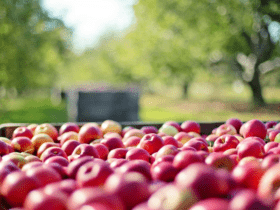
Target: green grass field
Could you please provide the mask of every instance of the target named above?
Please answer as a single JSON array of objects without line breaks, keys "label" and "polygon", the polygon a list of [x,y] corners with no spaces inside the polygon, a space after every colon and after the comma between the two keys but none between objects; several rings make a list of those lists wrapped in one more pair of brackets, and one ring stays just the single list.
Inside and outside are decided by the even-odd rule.
[{"label": "green grass field", "polygon": [[[187,120],[193,120],[203,122],[220,121],[224,121],[232,117],[236,117],[244,121],[246,121],[254,118],[266,121],[273,120],[280,120],[280,114],[279,104],[280,100],[280,89],[273,88],[265,89],[264,94],[266,101],[270,104],[269,107],[261,109],[254,109],[249,102],[250,97],[250,93],[247,89],[241,94],[234,93],[227,88],[219,89],[214,91],[214,94],[209,95],[202,90],[190,90],[190,95],[189,100],[184,100],[172,97],[172,90],[164,95],[141,95],[139,116],[141,121],[152,122],[162,122],[170,120],[174,120],[179,122]],[[54,105],[49,98],[39,96],[33,97],[19,98],[6,100],[2,99],[2,106],[0,123],[32,123],[55,122],[68,122],[66,106],[66,102],[62,101],[59,105]]]}]

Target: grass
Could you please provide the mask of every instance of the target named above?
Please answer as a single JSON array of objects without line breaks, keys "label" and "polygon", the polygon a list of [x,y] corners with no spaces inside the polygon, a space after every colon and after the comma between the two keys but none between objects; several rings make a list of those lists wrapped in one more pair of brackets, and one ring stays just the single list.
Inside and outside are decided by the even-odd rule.
[{"label": "grass", "polygon": [[[262,109],[256,109],[250,105],[248,98],[250,98],[250,91],[246,90],[242,94],[235,93],[227,87],[222,88],[218,87],[209,95],[204,89],[190,89],[190,100],[182,100],[172,96],[172,89],[170,92],[166,91],[165,95],[150,95],[146,94],[141,96],[140,101],[140,107],[139,116],[141,121],[152,122],[162,122],[170,120],[178,121],[193,120],[203,122],[220,121],[224,121],[232,117],[235,117],[245,121],[255,118],[266,121],[273,120],[279,121],[280,115],[280,109],[279,105],[280,97],[280,89],[274,88],[267,88],[264,90],[265,100],[271,104],[267,107]],[[37,96],[35,97],[29,97],[6,100],[2,99],[2,111],[0,120],[0,124],[7,123],[38,123],[49,122],[68,122],[67,113],[66,102],[62,101],[59,105],[54,105],[50,99],[42,96]]]}]

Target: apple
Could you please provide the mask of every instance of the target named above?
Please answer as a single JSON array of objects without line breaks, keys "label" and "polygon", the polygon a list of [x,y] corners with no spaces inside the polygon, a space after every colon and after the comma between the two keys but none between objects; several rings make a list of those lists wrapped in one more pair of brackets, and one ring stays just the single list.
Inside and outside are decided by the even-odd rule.
[{"label": "apple", "polygon": [[51,156],[53,157],[49,157],[47,160],[43,161],[47,164],[51,163],[55,163],[59,164],[64,167],[67,167],[69,164],[68,158],[66,158],[62,156]]},{"label": "apple", "polygon": [[217,129],[215,134],[219,136],[221,136],[227,134],[233,135],[237,134],[237,132],[234,126],[230,124],[224,124],[220,125]]},{"label": "apple", "polygon": [[86,156],[76,159],[69,163],[68,167],[67,168],[67,174],[69,178],[73,179],[77,178],[76,177],[77,172],[82,165],[88,162],[93,161],[94,161],[94,158],[91,156]]},{"label": "apple", "polygon": [[17,128],[13,131],[12,138],[13,139],[17,137],[26,137],[30,139],[33,137],[33,133],[32,130],[31,130],[28,128],[24,126],[21,126]]},{"label": "apple", "polygon": [[102,138],[107,138],[114,137],[122,139],[122,136],[118,133],[112,132],[108,132],[102,136],[104,137]]},{"label": "apple", "polygon": [[163,133],[167,135],[172,136],[176,135],[178,132],[178,130],[173,126],[164,124],[164,125],[159,128],[158,133]]},{"label": "apple", "polygon": [[264,147],[259,141],[252,139],[251,140],[243,141],[238,145],[237,150],[239,159],[241,159],[248,156],[252,156],[258,158],[263,158],[265,154]]},{"label": "apple", "polygon": [[24,156],[21,154],[17,152],[12,152],[14,153],[10,153],[2,157],[2,161],[0,162],[12,162],[20,168],[22,168],[27,162]]},{"label": "apple", "polygon": [[183,131],[182,131],[178,133],[173,137],[179,142],[180,142],[184,144],[189,141],[189,140],[193,138],[193,136]]},{"label": "apple", "polygon": [[74,132],[79,133],[80,128],[76,123],[72,122],[68,122],[63,124],[62,125],[59,130],[59,136],[60,136],[67,132]]},{"label": "apple", "polygon": [[56,210],[65,210],[67,207],[67,197],[65,194],[58,192],[51,194],[47,194],[42,190],[44,189],[38,189],[31,191],[26,197],[26,198],[24,202],[24,209],[29,210],[45,210],[49,209]]},{"label": "apple", "polygon": [[24,158],[26,162],[25,164],[29,163],[30,162],[41,162],[40,158],[34,155],[31,155],[27,156]]},{"label": "apple", "polygon": [[40,187],[46,186],[47,184],[60,181],[62,177],[61,176],[56,170],[51,167],[45,166],[47,165],[41,165],[43,166],[34,167],[26,171],[26,175],[33,178],[38,181]]},{"label": "apple", "polygon": [[44,163],[48,158],[52,157],[57,156],[65,157],[63,158],[68,159],[67,155],[61,148],[57,147],[51,147],[49,148],[48,148],[44,151],[40,157],[40,158]]},{"label": "apple", "polygon": [[265,144],[264,147],[265,153],[266,153],[271,149],[275,147],[278,147],[279,145],[279,143],[277,142],[269,142]]},{"label": "apple", "polygon": [[135,129],[135,128],[131,126],[127,126],[123,128],[121,134],[122,137],[125,137],[123,136],[127,133],[126,132],[130,130]]},{"label": "apple", "polygon": [[96,161],[90,161],[81,166],[81,167],[78,171],[76,177],[77,182],[79,187],[84,187],[103,186],[106,180],[110,175],[114,173],[113,169],[111,168],[110,167],[109,163],[105,162],[105,161],[101,163],[97,163]]},{"label": "apple", "polygon": [[58,138],[60,145],[62,145],[66,142],[70,140],[74,140],[78,141],[78,133],[77,133],[73,131],[69,131],[69,132],[64,133],[60,136]]},{"label": "apple", "polygon": [[158,133],[158,129],[154,126],[143,126],[140,130],[142,131],[146,134],[153,133],[157,134]]},{"label": "apple", "polygon": [[74,150],[72,154],[72,155],[76,155],[76,158],[78,158],[86,156],[90,156],[94,158],[99,158],[99,155],[97,150],[91,145],[85,143],[81,143],[83,144],[78,145]]},{"label": "apple", "polygon": [[72,154],[75,148],[81,144],[81,143],[75,140],[68,140],[68,141],[64,143],[61,147],[61,148],[67,155],[68,156]]},{"label": "apple", "polygon": [[165,145],[163,146],[159,149],[157,153],[156,158],[157,159],[166,155],[171,155],[175,156],[179,151],[178,148],[173,145]]},{"label": "apple", "polygon": [[35,150],[30,138],[24,136],[20,136],[18,137],[14,137],[12,141],[11,140],[11,144],[12,148],[16,151],[25,152],[29,152],[27,153],[33,154]]},{"label": "apple", "polygon": [[217,169],[225,169],[231,172],[236,165],[236,164],[229,156],[224,154],[220,152],[216,152],[209,154],[205,160],[205,163],[210,166],[211,166]]},{"label": "apple", "polygon": [[25,172],[31,169],[31,168],[40,167],[38,166],[42,166],[45,164],[42,162],[37,161],[37,162],[26,163],[21,169],[21,170]]},{"label": "apple", "polygon": [[138,129],[134,128],[129,130],[125,133],[125,134],[123,138],[124,139],[126,139],[132,136],[136,136],[140,138],[142,138],[145,134],[144,132]]},{"label": "apple", "polygon": [[46,134],[50,136],[54,142],[55,141],[56,141],[58,136],[58,132],[56,128],[52,125],[48,123],[43,123],[45,124],[41,124],[37,126],[34,132],[34,135],[42,134]]},{"label": "apple", "polygon": [[125,159],[130,161],[133,160],[138,160],[138,159],[147,161],[148,162],[149,162],[150,156],[150,154],[145,150],[141,148],[133,148],[129,150],[128,150],[126,154]]},{"label": "apple", "polygon": [[16,171],[6,176],[1,186],[1,193],[12,207],[19,207],[23,206],[23,204],[28,193],[33,190],[39,187],[40,186],[36,178],[27,176],[25,172],[20,171]]},{"label": "apple", "polygon": [[136,147],[140,142],[141,138],[136,136],[130,136],[132,137],[127,137],[129,138],[125,139],[124,144],[125,147]]},{"label": "apple", "polygon": [[1,186],[3,182],[7,175],[8,175],[16,171],[20,171],[20,168],[17,166],[12,162],[6,162],[2,161],[1,163],[0,161],[0,188],[1,190]]},{"label": "apple", "polygon": [[243,123],[240,119],[236,118],[231,118],[227,120],[226,123],[226,124],[230,124],[231,125],[236,129],[237,133],[239,133],[239,131]]},{"label": "apple", "polygon": [[173,145],[178,148],[179,146],[178,142],[174,137],[170,136],[164,136],[162,137],[164,145]]},{"label": "apple", "polygon": [[258,137],[262,139],[265,139],[267,131],[265,126],[263,122],[259,120],[255,119],[248,121],[244,124],[243,133],[244,138],[251,137],[255,136]]},{"label": "apple", "polygon": [[109,132],[114,132],[120,134],[121,134],[122,128],[121,124],[115,121],[111,120],[104,120],[106,121],[102,122],[101,127],[101,131],[102,129],[103,134],[105,134]]},{"label": "apple", "polygon": [[[275,136],[274,141],[280,143],[280,134],[279,133]],[[279,128],[279,130],[280,130],[280,129]]]},{"label": "apple", "polygon": [[98,203],[99,204],[103,204],[110,207],[107,208],[109,209],[124,210],[126,209],[122,201],[118,196],[111,194],[107,192],[102,188],[96,187],[84,187],[86,188],[81,188],[76,190],[72,193],[68,199],[67,204],[67,209],[70,210],[78,210],[82,208],[82,206],[88,205],[90,204],[94,204]]},{"label": "apple", "polygon": [[141,140],[139,144],[139,148],[145,149],[150,155],[156,152],[163,146],[164,146],[163,139],[159,136],[156,134],[146,134]]},{"label": "apple", "polygon": [[267,121],[265,124],[266,129],[272,128],[278,123],[275,121]]},{"label": "apple", "polygon": [[125,205],[127,209],[131,209],[132,208],[138,204],[146,200],[150,195],[149,190],[149,186],[146,178],[142,174],[135,172],[128,172],[130,173],[121,174],[115,173],[109,176],[106,181],[104,185],[104,189],[109,193],[117,196],[121,198],[122,201]]},{"label": "apple", "polygon": [[179,123],[175,121],[167,121],[162,125],[170,125],[176,128],[179,133],[181,131],[181,127]]},{"label": "apple", "polygon": [[77,188],[78,190],[78,185],[76,180],[70,179],[64,179],[64,180],[57,182],[51,183],[45,186],[43,189],[46,194],[51,195],[58,192],[64,193],[65,195],[70,196]]},{"label": "apple", "polygon": [[270,140],[271,141],[275,141],[275,137],[278,136],[276,135],[280,133],[280,130],[272,130],[266,134],[268,134],[269,141]]},{"label": "apple", "polygon": [[193,205],[190,209],[191,210],[200,210],[204,209],[211,210],[218,210],[216,209],[223,210],[228,210],[229,208],[229,201],[227,199],[223,198],[209,198],[199,201]]},{"label": "apple", "polygon": [[175,185],[173,184],[167,184],[161,188],[151,195],[148,201],[148,207],[153,210],[171,210],[188,209],[197,202],[199,201],[199,199],[195,192],[190,188],[187,188],[183,190]]},{"label": "apple", "polygon": [[43,142],[39,148],[38,148],[37,152],[37,156],[40,158],[43,153],[46,149],[54,147],[59,148],[60,148],[59,145],[59,144],[52,142],[44,142],[44,144]]},{"label": "apple", "polygon": [[109,150],[110,151],[117,148],[125,148],[125,147],[121,139],[119,138],[113,137],[108,138],[102,139],[100,143],[105,145]]},{"label": "apple", "polygon": [[230,149],[229,149],[223,152],[224,155],[233,155],[233,154],[237,155],[237,149],[236,148],[232,148]]},{"label": "apple", "polygon": [[120,158],[125,159],[126,155],[128,151],[128,149],[126,148],[118,148],[111,150],[108,154],[108,155],[107,159],[114,158]]},{"label": "apple", "polygon": [[280,130],[280,122],[278,122],[274,127],[274,129]]},{"label": "apple", "polygon": [[280,161],[280,154],[273,154],[269,155],[265,157],[264,158],[261,163],[262,169],[263,167],[266,171],[267,170],[273,166],[274,165],[279,163]]},{"label": "apple", "polygon": [[173,163],[174,157],[173,155],[166,155],[164,156],[163,156],[157,159],[153,162],[151,166],[151,170],[153,170],[154,167],[163,162],[166,162]]},{"label": "apple", "polygon": [[54,141],[48,134],[44,133],[40,133],[38,134],[34,134],[34,135],[31,140],[32,143],[34,147],[35,151],[36,152],[37,152],[39,148],[42,144],[46,142],[50,142],[54,143]]},{"label": "apple", "polygon": [[201,156],[199,155],[194,151],[182,151],[175,155],[173,162],[173,166],[178,169],[181,170],[185,168],[194,163],[201,163],[203,160]]},{"label": "apple", "polygon": [[266,154],[266,156],[267,156],[271,154],[280,154],[280,147],[273,147],[275,148],[271,148]]},{"label": "apple", "polygon": [[205,139],[204,141],[202,138],[194,138],[190,140],[184,144],[182,148],[186,147],[186,146],[195,148],[197,151],[202,150],[207,152],[209,151],[208,149],[208,145]]},{"label": "apple", "polygon": [[216,139],[214,143],[213,148],[214,152],[223,152],[227,150],[232,148],[236,148],[239,143],[239,141],[235,136],[226,134],[227,135],[223,135]]},{"label": "apple", "polygon": [[125,159],[120,159],[112,158],[108,160],[108,164],[109,163],[111,168],[113,169],[117,169],[118,168],[124,164],[128,162],[129,162],[129,161]]},{"label": "apple", "polygon": [[200,134],[201,131],[200,124],[194,121],[184,121],[181,125],[181,130],[187,133],[190,132],[194,132]]},{"label": "apple", "polygon": [[151,180],[151,174],[150,170],[151,166],[147,161],[141,160],[132,160],[123,164],[119,167],[118,167],[116,171],[122,174],[123,173],[136,172],[140,173],[146,177],[148,179],[146,180]]},{"label": "apple", "polygon": [[162,162],[157,164],[153,167],[152,167],[151,171],[152,179],[155,180],[159,180],[167,182],[173,182],[176,176],[179,171],[178,169],[173,166],[171,162],[164,161]]},{"label": "apple", "polygon": [[26,127],[31,130],[34,136],[34,134],[35,130],[38,125],[39,124],[32,123],[34,124],[30,124]]},{"label": "apple", "polygon": [[89,143],[97,139],[98,139],[102,138],[103,134],[100,128],[96,126],[90,124],[86,124],[81,127],[81,128],[78,135],[78,141],[81,143]]},{"label": "apple", "polygon": [[9,149],[7,144],[3,141],[0,141],[0,156],[3,156],[9,153]]},{"label": "apple", "polygon": [[2,141],[6,143],[7,145],[11,145],[11,140],[5,137],[0,137],[0,141]]}]

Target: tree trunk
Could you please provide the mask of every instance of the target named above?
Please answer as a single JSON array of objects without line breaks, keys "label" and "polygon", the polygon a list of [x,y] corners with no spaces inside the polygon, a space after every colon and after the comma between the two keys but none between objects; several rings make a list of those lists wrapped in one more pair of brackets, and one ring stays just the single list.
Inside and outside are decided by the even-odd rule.
[{"label": "tree trunk", "polygon": [[255,65],[254,74],[252,80],[248,82],[249,87],[250,86],[252,93],[252,100],[254,104],[254,105],[261,106],[265,106],[265,103],[262,92],[262,87],[260,81],[260,74],[257,68],[258,68],[258,65]]},{"label": "tree trunk", "polygon": [[183,99],[187,99],[188,97],[188,91],[189,83],[188,82],[184,82],[183,87],[183,93],[182,97]]}]

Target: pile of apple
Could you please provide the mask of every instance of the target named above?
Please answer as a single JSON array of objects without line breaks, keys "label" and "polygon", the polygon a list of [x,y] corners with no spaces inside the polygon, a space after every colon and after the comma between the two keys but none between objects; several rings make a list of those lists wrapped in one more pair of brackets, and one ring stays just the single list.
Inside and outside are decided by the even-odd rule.
[{"label": "pile of apple", "polygon": [[240,210],[271,209],[280,210],[280,123],[272,121],[264,123],[259,120],[255,119],[242,123],[239,119],[231,118],[207,135],[201,135],[200,124],[194,121],[186,121],[180,124],[173,121],[166,122],[159,128],[152,126],[144,126],[137,128],[130,126],[122,128],[121,124],[112,120],[107,120],[99,124],[92,122],[79,126],[75,123],[64,123],[59,129],[48,123],[38,125],[33,124],[15,129],[12,138],[0,137],[0,209],[23,210],[179,210],[183,209],[198,210]]}]

